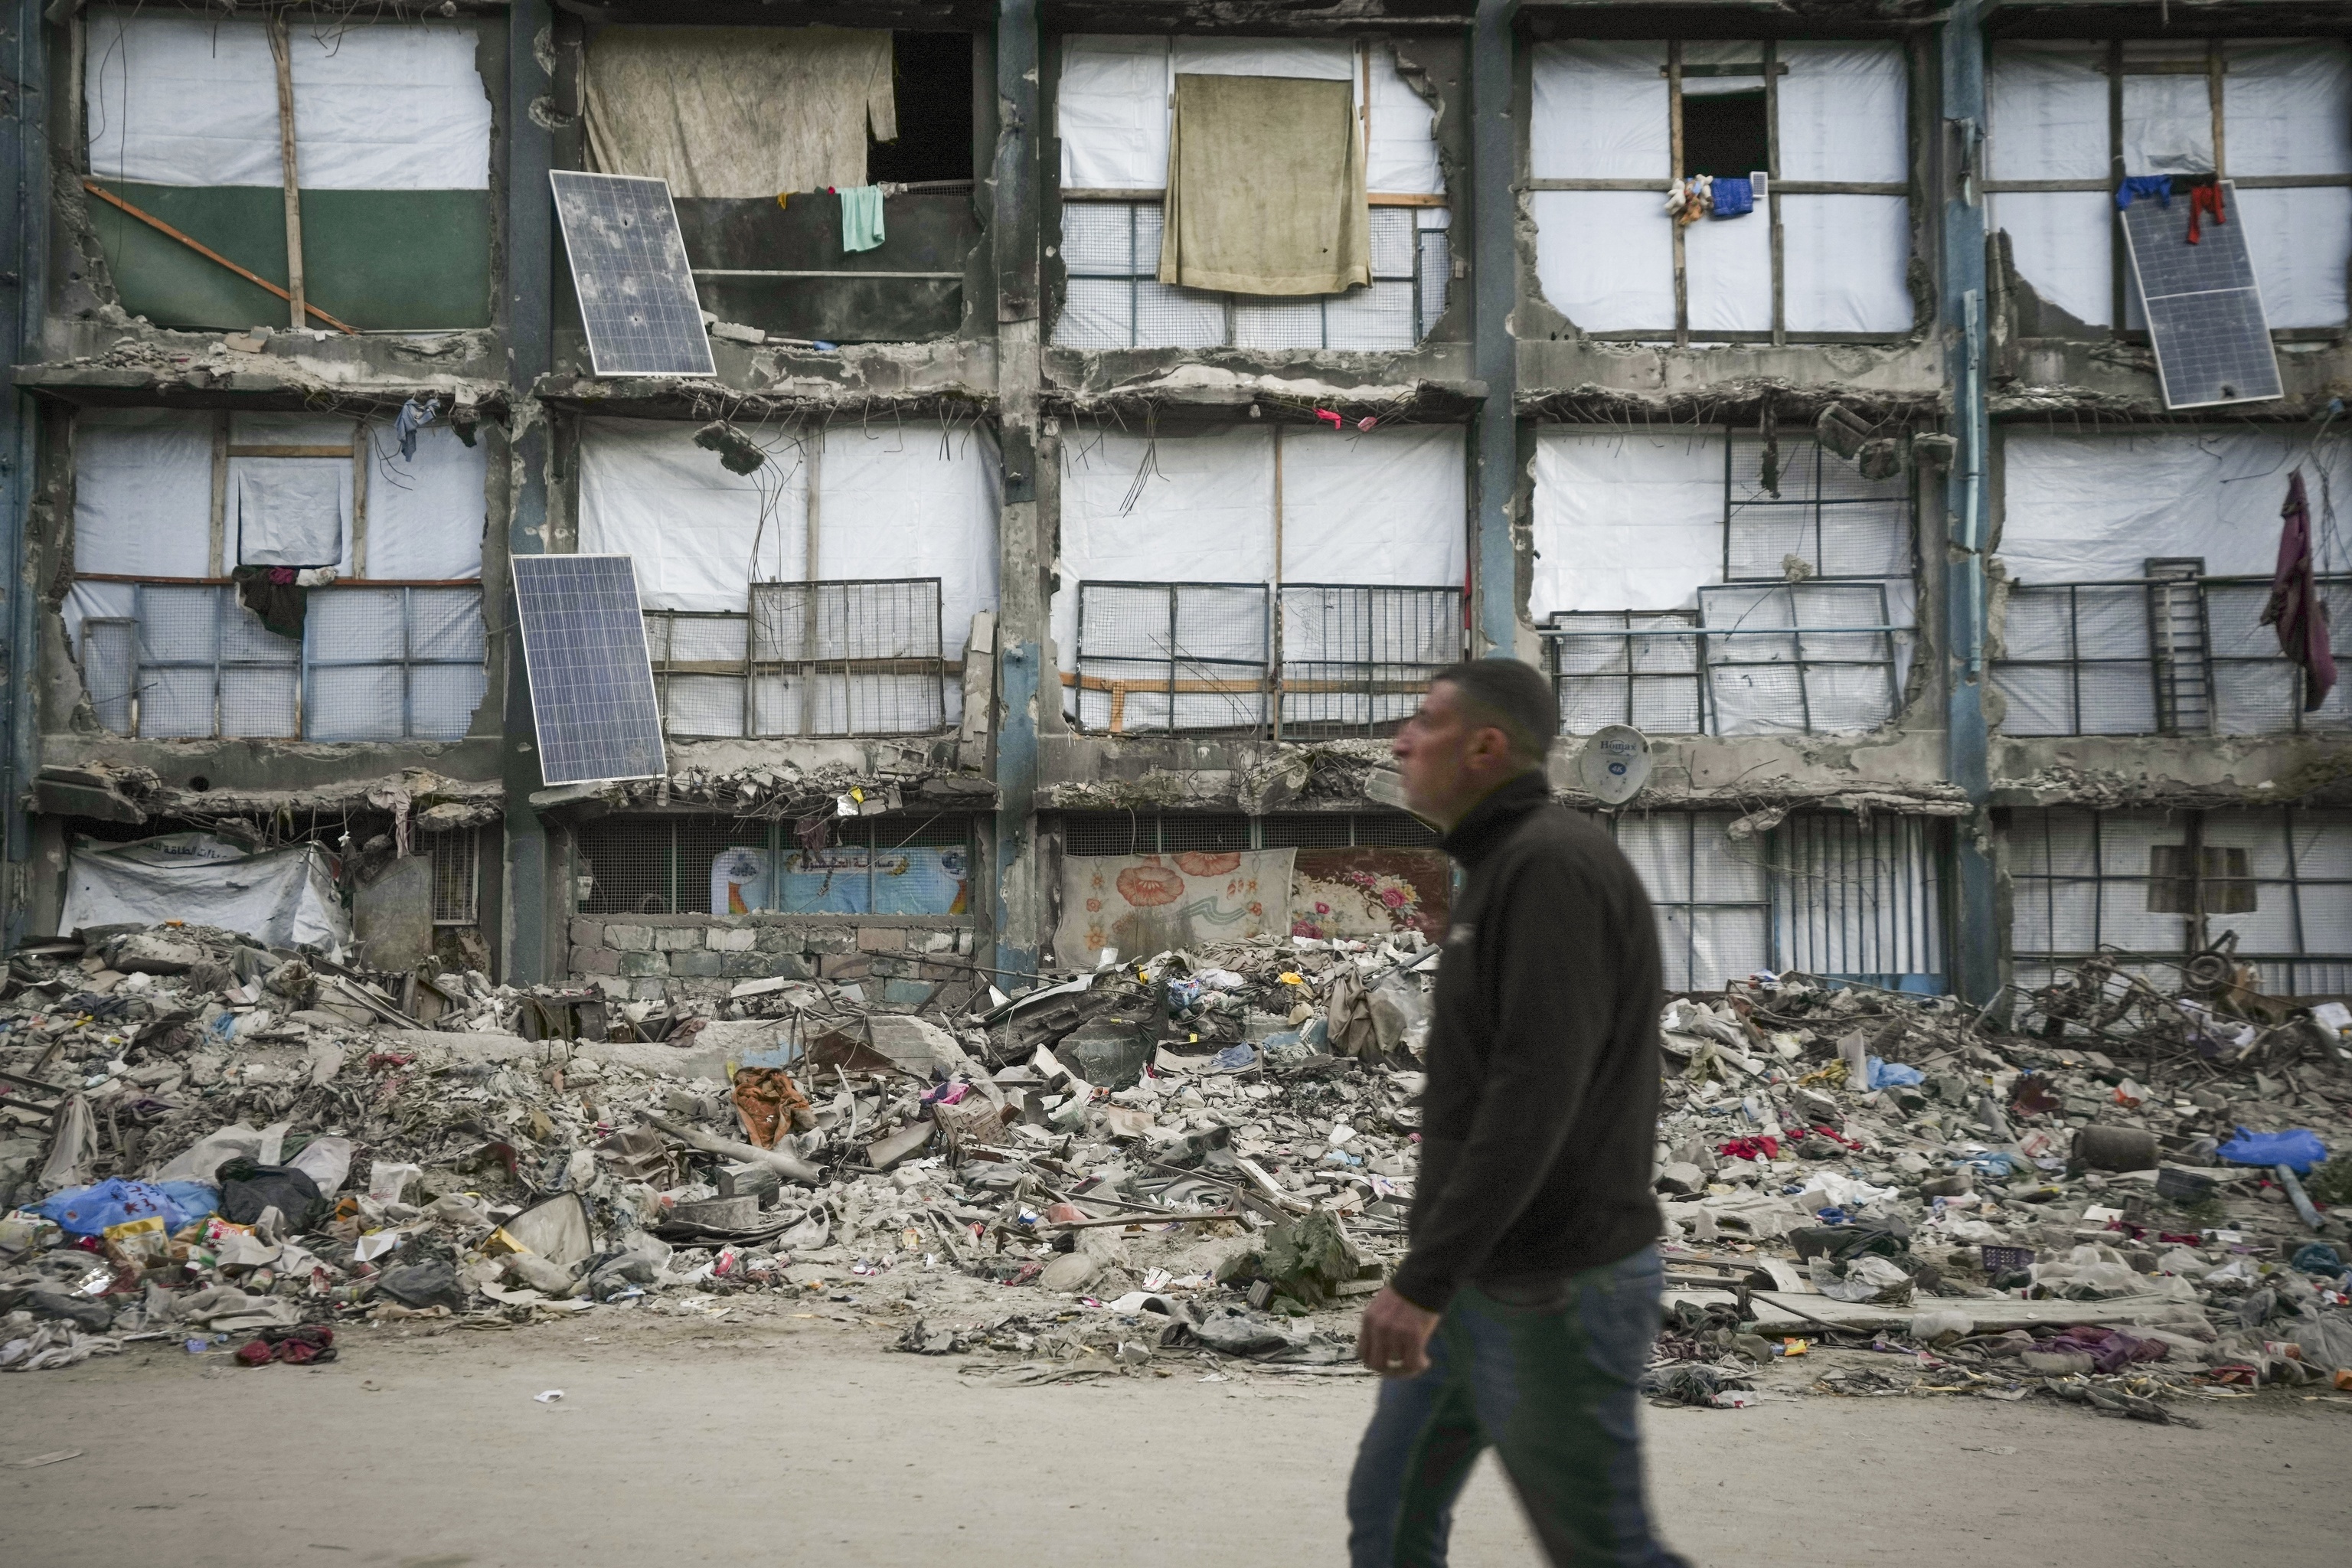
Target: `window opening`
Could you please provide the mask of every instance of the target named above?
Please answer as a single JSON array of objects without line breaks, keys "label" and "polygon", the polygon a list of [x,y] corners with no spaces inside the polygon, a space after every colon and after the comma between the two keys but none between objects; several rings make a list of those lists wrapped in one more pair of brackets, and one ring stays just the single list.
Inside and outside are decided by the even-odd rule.
[{"label": "window opening", "polygon": [[804,847],[791,823],[710,816],[621,816],[583,824],[575,832],[579,862],[578,911],[588,914],[773,913],[821,915],[964,916],[971,911],[972,819],[962,814],[899,815],[834,820],[822,848]]},{"label": "window opening", "polygon": [[867,178],[873,184],[970,180],[973,175],[973,58],[971,36],[959,33],[895,31],[892,36],[898,140],[890,142],[873,142],[868,128]]},{"label": "window opening", "polygon": [[462,829],[427,836],[432,865],[433,896],[433,923],[437,926],[471,926],[478,922],[479,835],[476,829]]},{"label": "window opening", "polygon": [[1769,110],[1766,92],[1759,87],[1754,90],[1698,95],[1686,93],[1682,101],[1685,174],[1743,178],[1770,169]]},{"label": "window opening", "polygon": [[1085,812],[1063,815],[1063,852],[1081,856],[1123,856],[1204,850],[1227,852],[1261,848],[1435,847],[1439,837],[1433,829],[1405,813],[1296,813],[1254,817],[1237,814]]}]

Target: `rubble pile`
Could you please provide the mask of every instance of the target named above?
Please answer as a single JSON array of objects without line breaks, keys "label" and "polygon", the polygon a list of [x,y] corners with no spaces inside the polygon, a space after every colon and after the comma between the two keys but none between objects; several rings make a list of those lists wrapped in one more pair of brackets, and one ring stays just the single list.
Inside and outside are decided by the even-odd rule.
[{"label": "rubble pile", "polygon": [[[992,1379],[1053,1381],[1247,1363],[1272,1373],[1348,1373],[1353,1314],[1403,1251],[1436,948],[1412,931],[1372,942],[1269,936],[982,994],[986,1012],[883,1012],[849,984],[760,978],[707,1009],[494,984],[479,973],[373,974],[208,929],[162,927],[98,931],[20,951],[0,994],[0,1364],[38,1370],[157,1340],[261,1363],[330,1361],[352,1321],[495,1325],[614,1310],[704,1317],[804,1305]],[[2327,1205],[2352,1202],[2351,1127],[2345,1009],[2277,1007],[2227,977],[2175,991],[2090,964],[1999,1016],[1947,999],[1769,974],[1665,1005],[1656,1182],[1666,1219],[1670,1316],[1644,1388],[1661,1402],[1727,1405],[1797,1393],[2045,1394],[2153,1420],[2267,1384],[2352,1385],[2347,1235]]]}]

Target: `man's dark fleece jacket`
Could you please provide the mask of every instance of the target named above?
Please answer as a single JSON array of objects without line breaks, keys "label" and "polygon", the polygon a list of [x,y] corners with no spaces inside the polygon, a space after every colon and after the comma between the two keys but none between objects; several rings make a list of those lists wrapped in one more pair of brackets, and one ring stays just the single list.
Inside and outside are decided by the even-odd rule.
[{"label": "man's dark fleece jacket", "polygon": [[1606,833],[1552,801],[1539,769],[1506,783],[1470,811],[1442,842],[1466,871],[1440,962],[1426,1064],[1422,1160],[1407,1257],[1391,1281],[1397,1292],[1423,1309],[1441,1311],[1464,1283],[1537,1280],[1615,1262],[1657,1240],[1662,1224],[1650,1180],[1663,1061],[1657,1034],[1663,973],[1652,907],[1637,874]]}]

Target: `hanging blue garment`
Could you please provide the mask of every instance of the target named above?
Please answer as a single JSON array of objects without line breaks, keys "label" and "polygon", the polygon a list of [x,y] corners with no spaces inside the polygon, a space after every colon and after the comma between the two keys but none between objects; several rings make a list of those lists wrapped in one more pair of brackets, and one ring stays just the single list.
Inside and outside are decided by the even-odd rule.
[{"label": "hanging blue garment", "polygon": [[2170,175],[2127,176],[2116,190],[2115,200],[2118,210],[2127,210],[2136,198],[2154,197],[2163,208],[2168,209],[2172,192],[2172,179]]},{"label": "hanging blue garment", "polygon": [[1713,179],[1713,216],[1719,219],[1749,215],[1754,207],[1752,181],[1748,178],[1719,175]]}]

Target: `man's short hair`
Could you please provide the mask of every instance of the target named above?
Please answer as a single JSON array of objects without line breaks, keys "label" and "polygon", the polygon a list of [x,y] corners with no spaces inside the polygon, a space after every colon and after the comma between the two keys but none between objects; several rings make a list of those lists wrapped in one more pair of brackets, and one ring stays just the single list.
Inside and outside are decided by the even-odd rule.
[{"label": "man's short hair", "polygon": [[1433,685],[1442,681],[1454,687],[1467,716],[1475,726],[1498,728],[1506,735],[1513,754],[1530,763],[1544,763],[1559,731],[1559,714],[1550,683],[1532,666],[1507,657],[1462,661],[1440,670],[1432,679]]}]

